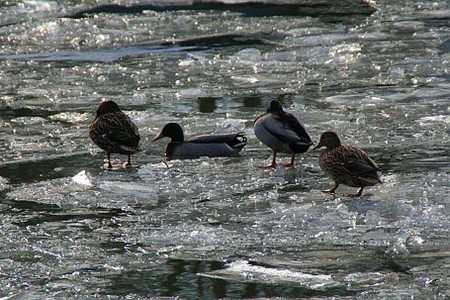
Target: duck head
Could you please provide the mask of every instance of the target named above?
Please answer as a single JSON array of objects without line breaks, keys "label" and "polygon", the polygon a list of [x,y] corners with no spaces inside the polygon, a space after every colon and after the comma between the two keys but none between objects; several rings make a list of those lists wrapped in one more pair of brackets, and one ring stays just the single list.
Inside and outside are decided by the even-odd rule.
[{"label": "duck head", "polygon": [[335,132],[331,131],[328,131],[321,134],[320,140],[317,146],[313,148],[313,150],[316,149],[323,147],[325,147],[329,150],[333,149],[340,146],[341,144],[341,142],[338,136]]},{"label": "duck head", "polygon": [[183,142],[184,140],[184,136],[182,127],[178,124],[176,123],[167,123],[160,132],[152,141],[153,142],[165,137],[169,137],[174,142]]},{"label": "duck head", "polygon": [[281,102],[275,99],[271,101],[268,108],[267,109],[267,113],[283,113],[284,111]]},{"label": "duck head", "polygon": [[96,118],[109,113],[120,112],[121,112],[121,110],[118,105],[114,101],[110,100],[106,101],[103,101],[99,106],[97,109],[96,114]]}]

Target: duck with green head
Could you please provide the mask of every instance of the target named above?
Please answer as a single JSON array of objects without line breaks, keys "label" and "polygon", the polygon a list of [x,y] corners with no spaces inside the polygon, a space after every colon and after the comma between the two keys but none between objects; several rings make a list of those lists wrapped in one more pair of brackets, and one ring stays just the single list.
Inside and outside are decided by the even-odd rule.
[{"label": "duck with green head", "polygon": [[167,137],[171,139],[166,148],[165,154],[168,159],[187,159],[198,158],[203,156],[212,157],[236,156],[243,148],[247,144],[247,140],[243,132],[228,134],[200,134],[189,137],[185,140],[182,127],[176,123],[167,123],[157,136],[152,141],[156,141],[162,138]]},{"label": "duck with green head", "polygon": [[97,109],[95,118],[89,127],[89,131],[90,137],[95,144],[106,152],[107,158],[107,165],[108,169],[112,168],[110,157],[111,153],[126,154],[128,158],[127,160],[126,167],[131,167],[131,155],[139,151],[139,146],[140,136],[137,127],[126,114],[122,112],[119,106],[112,100],[102,102]]},{"label": "duck with green head", "polygon": [[254,131],[257,138],[265,145],[272,149],[273,153],[272,163],[267,166],[263,166],[260,168],[277,168],[276,157],[278,152],[292,154],[290,162],[286,163],[284,166],[294,168],[295,162],[295,155],[298,153],[303,153],[307,151],[313,143],[303,124],[293,115],[285,111],[278,100],[272,100],[266,112],[255,119],[254,124]]},{"label": "duck with green head", "polygon": [[348,197],[358,197],[362,195],[363,189],[367,186],[372,186],[381,183],[378,172],[380,169],[376,163],[370,158],[368,154],[359,148],[348,144],[343,145],[335,132],[331,131],[327,131],[321,135],[319,143],[314,149],[325,147],[321,152],[319,160],[319,164],[321,168],[335,183],[333,188],[323,191],[333,194],[340,184],[360,188],[357,193],[351,194],[347,194]]}]

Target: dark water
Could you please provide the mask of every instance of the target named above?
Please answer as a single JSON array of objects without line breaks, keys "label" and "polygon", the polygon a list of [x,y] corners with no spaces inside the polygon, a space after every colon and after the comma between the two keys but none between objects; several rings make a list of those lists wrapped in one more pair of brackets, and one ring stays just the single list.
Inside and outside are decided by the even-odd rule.
[{"label": "dark water", "polygon": [[[446,1],[422,2],[406,1],[379,1],[373,8],[344,2],[327,7],[313,2],[297,11],[295,6],[205,6],[157,8],[143,1],[134,6],[96,6],[88,2],[63,3],[34,1],[0,3],[0,139],[2,159],[0,166],[0,298],[7,299],[179,298],[184,299],[246,298],[423,299],[445,299],[450,294],[449,191],[450,76],[449,71],[450,10]],[[337,130],[344,142],[356,144],[371,154],[381,167],[383,184],[365,189],[363,197],[350,199],[340,195],[355,190],[341,186],[335,198],[320,191],[333,185],[318,167],[318,152],[311,151],[298,157],[296,170],[263,171],[257,167],[271,160],[271,152],[255,138],[251,124],[273,98],[279,98],[287,109],[302,120],[316,143],[323,130]],[[114,99],[139,126],[143,151],[133,156],[134,169],[128,170],[119,167],[126,157],[114,155],[114,171],[103,170],[103,154],[89,139],[87,129],[101,100]],[[244,131],[250,141],[239,157],[165,161],[163,154],[166,141],[150,142],[165,123],[180,122],[187,133]],[[282,154],[279,161],[290,159]]]}]

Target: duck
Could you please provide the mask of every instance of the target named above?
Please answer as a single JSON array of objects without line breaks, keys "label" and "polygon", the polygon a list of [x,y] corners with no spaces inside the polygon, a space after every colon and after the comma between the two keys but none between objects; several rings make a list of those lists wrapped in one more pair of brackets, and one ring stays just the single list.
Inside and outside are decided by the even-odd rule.
[{"label": "duck", "polygon": [[373,186],[382,182],[378,173],[381,170],[377,164],[366,152],[355,146],[348,144],[342,144],[336,132],[332,131],[327,131],[321,134],[318,145],[313,149],[326,148],[320,152],[319,163],[320,167],[330,178],[334,180],[334,185],[332,189],[322,191],[329,193],[334,194],[339,185],[342,184],[352,187],[359,187],[358,192],[344,195],[350,197],[361,197],[363,190],[366,186]]},{"label": "duck", "polygon": [[257,138],[264,144],[272,150],[273,154],[272,164],[260,166],[264,169],[277,167],[276,158],[279,152],[290,154],[292,154],[290,162],[284,164],[285,167],[291,168],[295,168],[295,158],[296,154],[303,153],[307,151],[313,144],[313,143],[303,124],[292,114],[284,110],[280,101],[275,99],[271,101],[267,109],[266,113],[259,115],[254,121],[254,132]]},{"label": "duck", "polygon": [[151,141],[155,142],[165,137],[167,137],[171,139],[166,148],[165,153],[168,160],[175,159],[192,159],[204,156],[211,157],[217,157],[236,156],[243,148],[247,143],[247,139],[243,132],[228,134],[199,134],[191,136],[185,140],[182,127],[177,123],[167,123],[155,138]]},{"label": "duck", "polygon": [[131,120],[120,108],[117,103],[111,100],[107,101],[104,101],[98,106],[95,117],[89,127],[89,135],[93,142],[100,148],[106,152],[107,162],[107,168],[112,170],[111,157],[111,153],[123,154],[127,155],[127,161],[124,167],[131,167],[131,155],[141,150],[139,148],[140,137],[137,126]]}]

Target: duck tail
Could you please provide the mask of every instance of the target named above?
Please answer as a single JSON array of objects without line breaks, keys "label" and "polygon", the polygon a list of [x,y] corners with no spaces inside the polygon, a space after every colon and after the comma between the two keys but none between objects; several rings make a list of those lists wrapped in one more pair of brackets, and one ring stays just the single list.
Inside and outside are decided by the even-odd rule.
[{"label": "duck tail", "polygon": [[361,177],[360,177],[363,181],[367,182],[367,185],[370,185],[383,184],[383,183],[380,179],[378,175],[379,174],[366,174]]},{"label": "duck tail", "polygon": [[247,145],[247,137],[246,137],[244,132],[241,132],[237,133],[234,139],[232,147],[241,149],[245,146]]},{"label": "duck tail", "polygon": [[246,137],[244,132],[239,132],[238,134],[237,132],[236,139],[242,143],[247,143],[247,137]]}]

